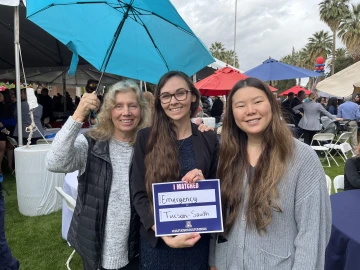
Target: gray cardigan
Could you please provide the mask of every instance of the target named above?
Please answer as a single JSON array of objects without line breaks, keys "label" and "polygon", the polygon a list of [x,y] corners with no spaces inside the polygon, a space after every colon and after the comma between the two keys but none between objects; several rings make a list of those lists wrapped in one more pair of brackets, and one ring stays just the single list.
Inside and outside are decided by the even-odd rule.
[{"label": "gray cardigan", "polygon": [[293,110],[296,114],[300,112],[299,109],[303,109],[304,111],[304,115],[301,119],[298,125],[301,128],[307,130],[313,131],[317,131],[321,130],[320,115],[320,113],[322,113],[329,117],[330,119],[334,120],[337,118],[331,114],[319,103],[315,103],[314,101],[309,101],[311,102],[306,102],[301,104],[294,107]]},{"label": "gray cardigan", "polygon": [[310,147],[295,139],[295,156],[290,160],[287,172],[278,183],[279,197],[278,202],[283,213],[272,212],[272,221],[267,227],[267,234],[259,235],[255,229],[246,226],[246,218],[242,207],[235,223],[229,234],[222,234],[223,237],[215,237],[210,246],[210,255],[209,264],[216,267],[220,270],[260,270],[264,269],[283,270],[319,270],[324,269],[325,251],[331,232],[331,208],[329,196],[326,187],[325,173],[317,155]]}]

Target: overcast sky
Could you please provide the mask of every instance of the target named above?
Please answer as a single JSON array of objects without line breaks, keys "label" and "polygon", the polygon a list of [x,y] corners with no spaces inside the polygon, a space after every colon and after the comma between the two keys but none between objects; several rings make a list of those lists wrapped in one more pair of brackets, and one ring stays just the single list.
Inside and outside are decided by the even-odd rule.
[{"label": "overcast sky", "polygon": [[[315,32],[321,30],[326,30],[331,32],[328,26],[319,20],[319,9],[318,5],[322,0],[237,0],[237,21],[236,52],[239,57],[240,69],[246,71],[260,64],[270,56],[278,60],[283,56],[290,53],[293,46],[297,50],[302,48],[307,43],[307,39]],[[234,34],[235,0],[171,0],[174,5],[180,14],[194,32],[205,44],[208,48],[214,42],[221,42],[225,45],[226,49],[233,49],[234,43]],[[337,47],[343,47],[338,39]]]}]

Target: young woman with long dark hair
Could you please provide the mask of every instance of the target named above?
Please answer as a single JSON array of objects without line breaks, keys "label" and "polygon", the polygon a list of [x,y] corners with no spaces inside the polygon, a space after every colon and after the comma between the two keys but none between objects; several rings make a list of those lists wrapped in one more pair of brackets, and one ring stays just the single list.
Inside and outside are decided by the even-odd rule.
[{"label": "young woman with long dark hair", "polygon": [[321,164],[315,152],[308,146],[293,138],[291,133],[282,119],[280,109],[275,97],[266,84],[256,78],[248,78],[237,83],[233,88],[228,98],[222,132],[222,141],[219,158],[218,175],[221,180],[222,200],[225,232],[218,235],[211,246],[215,254],[210,256],[212,269],[248,269],[252,270],[265,269],[283,270],[298,269],[323,269],[326,246],[330,236],[331,226],[331,217],[330,202],[326,187],[325,175]]},{"label": "young woman with long dark hair", "polygon": [[181,269],[208,270],[209,235],[196,233],[181,235],[174,237],[155,237],[154,226],[152,187],[152,183],[170,182],[183,180],[189,182],[205,179],[212,179],[216,177],[216,173],[218,149],[218,142],[216,134],[211,131],[203,133],[199,132],[197,126],[191,123],[191,119],[197,112],[200,98],[200,94],[186,74],[176,71],[172,71],[165,74],[160,80],[155,91],[155,104],[152,123],[151,127],[140,131],[136,140],[131,175],[134,206],[140,217],[141,223],[140,233],[141,237],[140,243],[140,269]]}]

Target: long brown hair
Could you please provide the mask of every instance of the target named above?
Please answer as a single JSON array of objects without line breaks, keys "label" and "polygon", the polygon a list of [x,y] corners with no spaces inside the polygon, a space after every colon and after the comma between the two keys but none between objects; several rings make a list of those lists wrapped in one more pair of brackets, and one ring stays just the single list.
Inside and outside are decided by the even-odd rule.
[{"label": "long brown hair", "polygon": [[152,184],[158,182],[179,181],[180,175],[180,170],[178,158],[179,151],[178,148],[177,135],[174,128],[174,125],[165,112],[161,105],[159,97],[161,89],[169,79],[176,76],[182,78],[187,84],[192,95],[196,96],[196,101],[191,103],[189,119],[195,115],[199,106],[200,94],[190,79],[185,73],[177,71],[170,71],[161,77],[156,87],[154,95],[155,96],[155,100],[152,124],[150,128],[150,134],[146,149],[145,162],[146,171],[145,180],[149,200],[152,201]]},{"label": "long brown hair", "polygon": [[227,100],[226,110],[221,134],[222,138],[219,161],[218,174],[221,184],[222,201],[225,231],[229,232],[233,225],[239,212],[239,208],[246,203],[244,200],[246,187],[245,178],[245,174],[249,176],[250,166],[247,149],[247,134],[236,125],[232,108],[232,102],[234,94],[240,89],[246,87],[254,87],[265,92],[270,104],[272,112],[272,118],[268,127],[265,129],[262,144],[263,150],[255,168],[253,177],[249,180],[247,208],[246,209],[247,225],[257,229],[258,233],[266,232],[266,226],[269,225],[272,219],[272,210],[281,212],[281,209],[277,203],[278,195],[277,185],[281,177],[286,171],[286,165],[288,160],[292,157],[294,140],[291,133],[282,119],[281,111],[275,97],[266,84],[259,80],[254,78],[248,78],[235,84]]}]

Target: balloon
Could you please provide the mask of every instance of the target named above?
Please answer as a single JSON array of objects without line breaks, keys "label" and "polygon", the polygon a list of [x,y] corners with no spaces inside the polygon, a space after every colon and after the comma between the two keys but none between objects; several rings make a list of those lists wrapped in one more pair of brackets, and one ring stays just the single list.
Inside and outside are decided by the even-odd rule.
[{"label": "balloon", "polygon": [[316,66],[316,68],[314,69],[319,70],[320,67]]},{"label": "balloon", "polygon": [[324,58],[320,56],[320,57],[317,58],[316,61],[317,64],[323,64],[325,62]]},{"label": "balloon", "polygon": [[318,67],[320,68],[320,70],[324,70],[324,66]]}]

